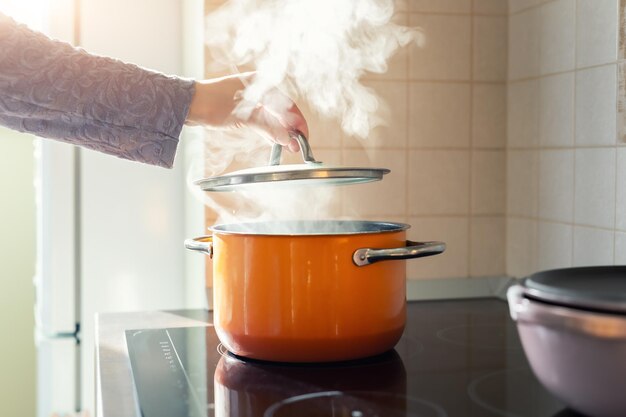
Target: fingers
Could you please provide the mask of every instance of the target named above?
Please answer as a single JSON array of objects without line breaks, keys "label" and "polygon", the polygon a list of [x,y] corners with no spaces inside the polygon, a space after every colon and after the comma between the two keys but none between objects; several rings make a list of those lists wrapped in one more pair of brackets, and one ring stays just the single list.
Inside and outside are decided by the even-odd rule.
[{"label": "fingers", "polygon": [[308,127],[306,120],[300,110],[294,102],[292,106],[289,110],[288,116],[291,120],[289,121],[289,125],[291,128],[291,130],[297,130],[303,133],[306,138],[310,137],[309,136],[309,132]]},{"label": "fingers", "polygon": [[297,152],[300,150],[300,146],[296,139],[291,139],[287,147],[292,152]]},{"label": "fingers", "polygon": [[273,90],[264,97],[262,103],[258,104],[250,115],[248,123],[268,139],[284,146],[289,150],[293,152],[299,151],[299,146],[298,141],[291,137],[291,133],[295,131],[299,131],[308,137],[308,126],[304,117],[295,103],[277,90]]},{"label": "fingers", "polygon": [[281,122],[279,116],[270,111],[268,108],[259,106],[252,112],[248,121],[248,125],[258,132],[269,141],[277,143],[284,146],[288,146],[292,139],[289,134],[290,129]]},{"label": "fingers", "polygon": [[269,140],[281,144],[294,153],[299,150],[299,143],[289,136],[291,132],[300,131],[308,138],[309,132],[307,123],[301,111],[291,99],[276,88],[263,92],[256,90],[250,92],[259,94],[246,94],[250,85],[248,79],[254,77],[253,72],[196,82],[195,92],[190,106],[189,113],[185,122],[194,125],[201,125],[215,129],[231,129],[246,125],[251,127]]}]

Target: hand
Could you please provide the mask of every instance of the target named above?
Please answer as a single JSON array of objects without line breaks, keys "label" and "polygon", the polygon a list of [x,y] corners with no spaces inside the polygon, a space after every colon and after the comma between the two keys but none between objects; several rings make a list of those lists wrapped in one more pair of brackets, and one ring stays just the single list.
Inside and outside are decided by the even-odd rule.
[{"label": "hand", "polygon": [[195,125],[201,125],[215,129],[233,129],[245,126],[251,127],[269,140],[280,144],[295,152],[299,150],[299,146],[296,140],[290,137],[289,132],[298,130],[308,137],[308,126],[301,112],[293,101],[277,89],[272,89],[264,94],[258,102],[251,102],[244,99],[242,93],[245,88],[244,81],[253,77],[253,72],[195,82],[195,92],[191,102],[186,124]]}]

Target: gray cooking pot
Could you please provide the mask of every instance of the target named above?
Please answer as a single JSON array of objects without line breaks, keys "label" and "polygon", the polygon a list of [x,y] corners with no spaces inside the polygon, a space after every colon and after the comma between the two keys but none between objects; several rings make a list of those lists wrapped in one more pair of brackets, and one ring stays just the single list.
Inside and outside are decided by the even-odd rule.
[{"label": "gray cooking pot", "polygon": [[539,273],[510,288],[507,294],[511,316],[515,320],[525,353],[536,376],[546,388],[570,407],[585,414],[596,417],[626,417],[626,267],[611,266],[561,269]]}]

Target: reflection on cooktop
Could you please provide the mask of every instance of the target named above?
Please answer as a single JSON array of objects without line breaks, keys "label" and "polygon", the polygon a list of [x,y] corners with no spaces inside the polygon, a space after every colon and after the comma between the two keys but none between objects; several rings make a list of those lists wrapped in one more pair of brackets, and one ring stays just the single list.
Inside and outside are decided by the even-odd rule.
[{"label": "reflection on cooktop", "polygon": [[447,417],[446,413],[440,406],[418,398],[411,398],[398,394],[370,391],[326,391],[300,395],[288,398],[273,404],[264,412],[264,417],[282,417],[305,416],[317,417],[336,416],[365,417],[431,417]]},{"label": "reflection on cooktop", "polygon": [[271,417],[295,416],[388,417],[403,416],[432,417],[581,417],[567,410],[539,384],[530,370],[521,348],[514,323],[509,319],[506,302],[492,299],[458,301],[412,302],[408,304],[406,332],[393,351],[363,360],[338,363],[310,364],[282,364],[243,359],[226,352],[219,342],[212,326],[187,328],[127,331],[127,341],[139,406],[144,417],[230,416]]}]

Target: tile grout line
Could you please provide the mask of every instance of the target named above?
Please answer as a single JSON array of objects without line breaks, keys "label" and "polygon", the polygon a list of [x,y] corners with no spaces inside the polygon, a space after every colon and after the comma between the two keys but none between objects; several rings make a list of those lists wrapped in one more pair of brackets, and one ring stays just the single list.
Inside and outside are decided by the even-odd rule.
[{"label": "tile grout line", "polygon": [[[534,217],[526,215],[516,214],[511,214],[509,217],[521,220],[533,220],[539,222],[555,224],[566,226],[578,227],[600,231],[611,232],[626,232],[626,230],[610,228],[608,227],[596,226],[589,224],[585,224],[570,222],[563,221],[550,218]],[[440,217],[440,215],[424,215],[419,217]],[[463,215],[448,215],[451,217],[460,217]],[[480,217],[487,217],[491,215],[485,214]]]},{"label": "tile grout line", "polygon": [[[404,216],[407,223],[410,223],[411,212],[410,203],[411,176],[410,169],[410,157],[411,149],[410,145],[411,133],[411,125],[410,121],[411,117],[411,107],[410,102],[411,92],[409,80],[410,78],[410,71],[411,55],[410,51],[407,51],[406,56],[406,60],[404,64],[405,70],[405,74],[404,82],[406,87],[405,108],[406,121],[405,122],[405,164],[405,199]],[[405,22],[407,26],[410,26],[410,17],[407,13]]]},{"label": "tile grout line", "polygon": [[468,254],[467,277],[473,277],[472,263],[474,252],[472,249],[472,235],[474,231],[473,222],[473,212],[472,208],[473,194],[474,190],[472,185],[473,179],[473,114],[474,92],[474,49],[475,45],[474,26],[475,28],[474,0],[470,0],[470,34],[469,75],[470,81],[469,90],[470,88],[469,101],[469,124],[468,128],[469,144],[469,154],[468,197],[468,237],[467,241],[468,249]]},{"label": "tile grout line", "polygon": [[616,65],[616,93],[615,102],[616,106],[615,111],[616,118],[615,122],[615,141],[614,146],[615,159],[614,199],[614,203],[613,242],[613,264],[615,265],[617,261],[617,242],[618,200],[618,166],[619,160],[618,156],[619,148],[618,146],[620,137],[619,128],[619,120],[620,114],[619,110],[621,89],[620,87],[622,84],[620,66],[620,55],[622,50],[622,44],[624,37],[622,21],[623,21],[624,5],[624,0],[619,0],[617,7],[617,26],[616,57],[618,62]]},{"label": "tile grout line", "polygon": [[542,96],[545,86],[543,82],[546,78],[546,74],[542,74],[543,61],[542,56],[543,31],[545,15],[545,6],[548,2],[544,2],[537,5],[536,9],[529,9],[538,11],[539,29],[539,37],[537,49],[538,75],[535,79],[531,80],[536,82],[536,99],[538,103],[537,118],[536,117],[537,127],[537,147],[533,150],[536,166],[535,193],[535,201],[533,226],[535,232],[534,237],[533,252],[533,270],[538,270],[540,263],[541,252],[539,248],[541,241],[539,237],[541,228],[540,219],[541,196],[542,174],[541,163],[544,155],[541,149],[543,135],[541,131],[541,124],[544,118],[542,114]]},{"label": "tile grout line", "polygon": [[469,16],[488,17],[506,17],[509,15],[506,13],[484,13],[486,12],[475,13],[471,8],[469,12],[457,12],[435,11],[406,10],[404,13],[415,15],[432,16],[456,16],[465,17]]},{"label": "tile grout line", "polygon": [[506,25],[507,37],[505,62],[506,66],[506,71],[505,76],[506,80],[505,85],[505,104],[504,156],[505,165],[504,168],[504,224],[504,252],[503,256],[504,260],[504,274],[506,277],[509,273],[509,255],[508,257],[509,233],[508,192],[509,188],[508,183],[509,177],[508,173],[509,161],[508,129],[509,119],[509,113],[508,96],[510,83],[509,78],[509,50],[511,42],[510,25],[510,9],[507,1],[507,8]]},{"label": "tile grout line", "polygon": [[[472,149],[488,152],[490,151],[494,152],[510,150],[523,151],[560,151],[586,149],[611,149],[615,148],[622,149],[626,148],[626,144],[612,144],[610,145],[594,145],[562,146],[538,146],[532,147],[510,146],[497,147],[481,146],[475,146],[471,148],[468,146],[454,146],[446,147],[428,146],[388,147],[366,146],[361,146],[347,145],[342,149],[349,150],[359,150],[402,151],[407,149],[414,150],[437,151],[466,151]],[[321,151],[341,151],[341,148],[323,146],[315,148]]]},{"label": "tile grout line", "polygon": [[[503,85],[507,84],[507,80],[480,80],[458,79],[439,79],[417,78],[412,78],[408,76],[402,79],[398,78],[393,78],[371,77],[365,76],[360,79],[367,82],[402,82],[420,84],[418,83],[431,84],[469,84],[473,83],[477,84],[494,85]],[[559,75],[559,73],[555,73],[554,75]],[[604,64],[601,66],[608,65],[609,64]]]},{"label": "tile grout line", "polygon": [[[575,74],[580,71],[595,69],[611,66],[619,63],[619,59],[614,61],[610,61],[598,64],[576,67],[569,70],[549,72],[549,73],[542,74],[511,79],[507,82],[514,84],[521,83],[527,81],[537,80],[548,77],[568,74],[573,73]],[[576,51],[574,51],[575,58],[576,60]],[[576,33],[576,27],[575,30]]]},{"label": "tile grout line", "polygon": [[[577,176],[576,165],[577,152],[578,148],[576,139],[577,133],[576,129],[577,119],[577,100],[578,94],[577,79],[578,69],[573,69],[574,83],[574,87],[572,129],[573,135],[572,139],[573,147],[573,175],[572,208],[572,233],[570,253],[571,258],[570,262],[570,266],[575,265],[576,215],[576,180]],[[574,63],[576,67],[578,56],[578,0],[574,0],[574,14],[575,18],[574,25]]]},{"label": "tile grout line", "polygon": [[[490,84],[501,85],[506,84],[508,80],[482,80],[460,79],[438,79],[416,78],[410,78],[409,76],[408,81],[409,83],[420,84],[420,83],[431,84],[466,84],[468,85],[473,83],[480,84],[485,84],[492,85]],[[377,81],[375,78],[371,81]],[[394,81],[391,78],[390,81]]]},{"label": "tile grout line", "polygon": [[[539,224],[538,220],[539,214],[539,200],[540,194],[539,192],[541,171],[540,168],[540,154],[539,147],[540,141],[539,134],[541,115],[538,108],[535,120],[536,125],[535,138],[537,145],[530,151],[532,160],[535,165],[534,180],[533,213],[532,228],[534,232],[532,236],[531,253],[531,270],[536,271],[539,263],[539,252],[538,247],[539,243]],[[539,38],[537,48],[537,60],[538,66],[537,70],[539,74],[536,78],[535,93],[535,100],[540,103],[541,97],[541,84],[542,52],[541,43],[542,45],[541,31],[543,23],[543,14],[541,10],[546,3],[544,2],[539,4],[533,9],[528,9],[533,11],[537,10],[539,14]]]},{"label": "tile grout line", "polygon": [[535,4],[534,4],[530,6],[524,7],[513,12],[509,11],[509,16],[513,16],[521,14],[525,12],[532,11],[533,9],[537,9],[543,6],[544,5],[558,1],[559,0],[545,0]]},{"label": "tile grout line", "polygon": [[615,156],[614,157],[614,190],[614,212],[613,221],[614,219],[613,226],[613,242],[612,249],[613,247],[612,261],[614,265],[616,261],[616,243],[617,217],[617,197],[618,189],[617,185],[618,179],[618,150],[615,146],[614,152]]},{"label": "tile grout line", "polygon": [[[521,151],[528,150],[526,151],[535,150],[567,150],[590,149],[611,149],[617,146],[614,144],[595,144],[591,145],[581,144],[580,145],[562,146],[553,146],[555,145],[547,146],[539,146],[531,147],[517,146],[511,146],[510,149],[515,150]],[[622,145],[616,145],[620,148],[624,148],[626,144]]]}]

